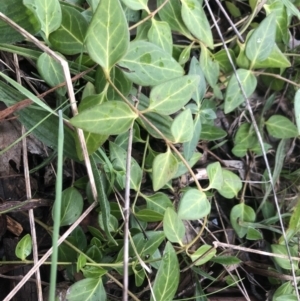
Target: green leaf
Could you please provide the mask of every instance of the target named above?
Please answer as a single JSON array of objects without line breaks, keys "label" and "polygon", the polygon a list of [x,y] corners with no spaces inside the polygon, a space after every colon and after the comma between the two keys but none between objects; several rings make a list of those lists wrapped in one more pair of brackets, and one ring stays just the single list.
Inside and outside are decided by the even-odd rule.
[{"label": "green leaf", "polygon": [[176,173],[178,167],[178,163],[175,157],[170,150],[169,148],[166,153],[162,153],[156,156],[153,162],[152,172],[153,180],[153,190],[156,191],[163,187],[169,180],[171,180]]},{"label": "green leaf", "polygon": [[41,26],[41,29],[45,35],[46,39],[48,39],[49,34],[56,30],[60,26],[62,19],[62,13],[60,4],[58,0],[50,0],[52,1],[44,0],[23,0],[23,4],[29,8],[36,16],[40,22]]},{"label": "green leaf", "polygon": [[287,11],[282,2],[283,1],[272,1],[274,2],[264,5],[264,9],[266,10],[267,14],[274,12],[276,16],[276,42],[280,42],[282,41],[287,45],[289,41],[289,33],[288,28],[289,26],[288,15]]},{"label": "green leaf", "polygon": [[172,35],[171,29],[168,23],[163,21],[158,21],[153,18],[152,19],[152,23],[151,27],[148,32],[148,36],[149,42],[153,43],[161,48],[167,53],[171,55],[172,55],[173,46]]},{"label": "green leaf", "polygon": [[165,212],[165,210],[169,207],[173,207],[173,205],[171,201],[167,195],[161,192],[159,192],[152,195],[141,195],[142,199],[143,197],[147,203],[147,208],[160,214],[163,216]]},{"label": "green leaf", "polygon": [[156,85],[171,79],[182,76],[184,74],[184,70],[182,68],[175,60],[171,55],[167,53],[159,47],[151,43],[144,41],[134,41],[130,43],[129,50],[123,59],[119,63],[120,66],[126,68],[124,74],[133,82],[139,85],[146,86],[151,86]]},{"label": "green leaf", "polygon": [[190,45],[184,48],[179,57],[178,61],[180,65],[185,65],[185,63],[187,63],[190,58],[191,55],[192,45],[191,43]]},{"label": "green leaf", "polygon": [[100,65],[105,71],[105,73],[109,73],[109,70],[124,56],[127,51],[129,43],[129,32],[127,22],[119,0],[101,0],[95,13],[94,14],[87,33],[86,42],[87,50],[92,59]]},{"label": "green leaf", "polygon": [[184,237],[185,233],[185,227],[182,221],[174,210],[174,209],[170,207],[166,209],[163,219],[163,228],[165,235],[170,242],[174,243],[178,243],[182,246],[182,238]]},{"label": "green leaf", "polygon": [[185,220],[194,220],[199,219],[209,214],[211,209],[211,207],[210,203],[207,198],[205,193],[200,191],[197,189],[193,188],[189,188],[189,189],[185,191],[179,203],[178,210],[178,217]]},{"label": "green leaf", "polygon": [[190,109],[186,109],[177,116],[176,117],[173,122],[171,126],[171,130],[172,134],[175,139],[174,142],[176,143],[180,143],[187,142],[191,140],[193,136],[193,131],[194,127],[192,114]]},{"label": "green leaf", "polygon": [[[272,301],[279,301],[278,298],[285,297],[287,295],[289,295],[294,292],[294,288],[291,281],[288,281],[284,283],[279,287],[277,288],[273,295],[273,297]],[[290,300],[288,299],[284,299],[280,301],[286,300]]]},{"label": "green leaf", "polygon": [[206,124],[202,124],[202,127],[200,135],[200,139],[203,140],[212,141],[221,139],[227,136],[227,135],[226,131],[225,131],[219,127],[213,126],[215,125]]},{"label": "green leaf", "polygon": [[246,234],[246,239],[251,240],[259,240],[263,239],[263,236],[260,230],[256,229],[252,227],[248,227],[247,236]]},{"label": "green leaf", "polygon": [[68,55],[72,55],[80,53],[83,51],[83,45],[87,30],[88,26],[87,22],[80,12],[75,9],[71,7],[66,6],[62,6],[62,21],[60,27],[49,35],[49,40],[54,49],[64,54]]},{"label": "green leaf", "polygon": [[149,222],[158,222],[163,220],[163,215],[152,210],[146,209],[141,209],[135,213],[135,217],[139,219],[140,221]]},{"label": "green leaf", "polygon": [[[104,135],[92,133],[84,131],[84,136],[87,148],[88,153],[89,155],[93,154],[96,150],[106,142],[109,136],[108,135]],[[81,145],[78,137],[76,134],[75,138],[76,150],[78,156],[81,161],[84,159],[82,152]]]},{"label": "green leaf", "polygon": [[228,265],[236,265],[242,262],[240,259],[234,256],[218,256],[213,258],[212,257],[211,261],[219,264]]},{"label": "green leaf", "polygon": [[[64,226],[73,224],[79,217],[82,212],[83,208],[83,199],[81,195],[78,191],[78,190],[72,187],[68,188],[62,192],[61,209],[60,226]],[[54,218],[54,211],[52,211],[53,220]]]},{"label": "green leaf", "polygon": [[154,283],[153,288],[153,295],[151,295],[151,301],[157,300],[162,300],[166,301],[173,300],[178,287],[179,281],[179,276],[180,274],[179,269],[179,265],[176,253],[171,243],[167,242],[163,255],[163,260],[162,258],[161,264],[157,272]]},{"label": "green leaf", "polygon": [[30,234],[26,234],[17,244],[16,246],[15,253],[16,257],[17,257],[23,261],[27,258],[26,257],[30,255],[32,251],[32,241],[31,236]]},{"label": "green leaf", "polygon": [[297,127],[287,118],[283,116],[279,115],[273,115],[265,122],[268,133],[272,136],[279,139],[292,138],[297,137],[298,135]]},{"label": "green leaf", "polygon": [[208,49],[204,46],[201,47],[200,61],[200,65],[203,72],[207,81],[211,87],[214,87],[218,81],[219,75],[219,64],[217,61],[213,61],[210,54]]},{"label": "green leaf", "polygon": [[77,260],[76,269],[77,273],[81,271],[80,270],[86,265],[87,260],[85,255],[81,254],[79,254],[79,256]]},{"label": "green leaf", "polygon": [[[110,214],[110,215],[107,221],[107,229],[108,227],[109,232],[117,232],[118,228],[118,221],[116,217]],[[106,227],[106,226],[104,226],[103,214],[100,212],[98,216],[98,222],[101,229],[105,231]]]},{"label": "green leaf", "polygon": [[[290,249],[290,253],[292,257],[297,257],[298,254],[297,253],[294,249],[289,247],[289,246],[284,245],[272,244],[271,247],[272,253],[277,254],[288,256],[287,247],[291,248]],[[284,258],[276,257],[275,255],[274,259],[275,261],[280,267],[284,269],[290,270],[292,269],[289,258]],[[292,260],[292,262],[294,269],[298,269],[298,264],[297,260]]]},{"label": "green leaf", "polygon": [[196,75],[200,76],[200,80],[198,84],[198,86],[195,92],[193,93],[192,98],[197,104],[198,105],[200,105],[200,102],[203,98],[205,94],[206,90],[206,83],[205,79],[204,74],[200,65],[199,61],[193,56],[191,60],[191,61],[188,74],[191,75]]},{"label": "green leaf", "polygon": [[[293,208],[293,212],[291,217],[290,217],[288,229],[286,231],[286,236],[288,241],[294,237],[300,230],[300,199],[298,198],[296,206]],[[284,241],[283,237],[280,237],[282,238],[278,241]]]},{"label": "green leaf", "polygon": [[248,227],[243,227],[239,225],[239,221],[250,222],[254,222],[256,218],[256,215],[254,210],[250,206],[246,205],[243,203],[236,205],[231,209],[230,216],[230,221],[232,226],[236,232],[239,237],[242,238],[246,235],[248,231]]},{"label": "green leaf", "polygon": [[194,153],[199,142],[201,130],[202,128],[200,117],[201,116],[197,115],[193,123],[193,128],[192,133],[193,135],[191,139],[183,144],[183,154],[185,159],[189,161],[192,157]]},{"label": "green leaf", "polygon": [[182,5],[181,12],[182,18],[185,24],[192,34],[199,40],[213,50],[213,41],[212,32],[208,21],[205,13],[199,1],[197,0],[181,0]]},{"label": "green leaf", "polygon": [[[124,74],[120,69],[120,68],[113,67],[110,72],[110,78],[111,80],[117,88],[122,94],[123,96],[127,97],[132,87],[132,83]],[[104,93],[105,88],[107,81],[104,73],[102,68],[98,67],[96,71],[95,80],[96,92],[99,93]],[[108,100],[122,100],[122,98],[110,84],[106,92],[106,96]]]},{"label": "green leaf", "polygon": [[256,62],[260,62],[268,58],[275,44],[276,24],[276,14],[272,13],[266,17],[259,25],[254,31],[247,42],[246,47],[246,55],[251,62],[253,66]]},{"label": "green leaf", "polygon": [[98,200],[100,204],[101,214],[102,214],[103,226],[106,235],[108,239],[112,244],[117,245],[116,241],[114,239],[110,233],[109,225],[110,219],[110,204],[108,200],[103,181],[102,177],[101,172],[97,167],[95,156],[94,154],[92,157],[91,155],[91,165],[94,176],[98,194]]},{"label": "green leaf", "polygon": [[270,68],[287,68],[291,66],[291,64],[289,60],[286,55],[282,53],[278,46],[275,44],[270,54],[266,59],[262,61],[258,61],[253,64],[253,69]]},{"label": "green leaf", "polygon": [[100,249],[96,246],[95,245],[91,246],[86,252],[86,255],[90,258],[94,260],[95,262],[100,263],[103,256],[102,255]]},{"label": "green leaf", "polygon": [[300,135],[300,90],[299,88],[295,94],[294,99],[294,107],[296,123],[298,132],[298,135]]},{"label": "green leaf", "polygon": [[[139,233],[134,235],[131,242],[130,241],[129,252],[129,256],[136,260],[136,251],[142,259],[146,256],[147,256],[147,258],[151,257],[157,250],[159,246],[165,238],[164,232],[162,231],[146,231],[144,235],[144,233]],[[122,248],[119,252],[117,257],[116,262],[121,262],[124,258],[124,249],[122,246]],[[116,269],[122,276],[123,272],[123,268],[116,268]],[[132,243],[135,247],[135,250],[132,245]]]},{"label": "green leaf", "polygon": [[221,166],[219,162],[214,162],[216,163],[209,164],[207,167],[207,172],[209,180],[209,188],[221,189],[221,188],[223,185],[223,172]]},{"label": "green leaf", "polygon": [[[187,37],[189,39],[193,39],[188,29],[184,23],[182,19],[181,12],[181,4],[179,0],[171,0],[173,1],[168,1],[158,12],[158,14],[161,20],[167,22],[173,31],[177,31],[181,33]],[[157,6],[161,6],[165,1],[163,0],[157,0]]]},{"label": "green leaf", "polygon": [[[114,169],[118,171],[122,171],[126,172],[127,152],[127,150],[125,150],[121,147],[111,141],[109,142],[110,158]],[[138,191],[142,180],[142,175],[143,173],[141,168],[138,164],[134,158],[131,158],[130,175],[130,188],[136,190],[134,191]],[[125,184],[125,175],[124,177],[124,186]]]},{"label": "green leaf", "polygon": [[[12,20],[25,30],[30,33],[34,35],[40,30],[40,24],[38,20],[34,14],[19,0],[9,0],[11,1],[4,0],[0,0],[0,11],[6,16]],[[25,39],[22,35],[5,22],[2,20],[0,20],[0,33],[1,31],[0,39],[0,43],[13,43],[21,41]]]},{"label": "green leaf", "polygon": [[[237,78],[235,74],[232,74],[227,87],[225,99],[225,104],[224,108],[225,114],[232,112],[232,111],[245,101],[244,96],[240,88]],[[255,91],[257,84],[257,82],[256,78],[250,70],[240,69],[238,69],[237,72],[238,77],[240,81],[241,85],[244,90],[247,97],[248,97]]]},{"label": "green leaf", "polygon": [[137,116],[130,108],[128,105],[120,101],[109,101],[99,105],[97,105],[89,109],[87,109],[75,116],[69,121],[75,126],[81,128],[86,131],[99,134],[106,135],[116,135],[124,132],[128,130]]},{"label": "green leaf", "polygon": [[97,277],[99,278],[88,278],[81,280],[78,281],[74,284],[70,286],[67,292],[66,296],[68,301],[83,301],[81,300],[89,301],[93,301],[106,300],[107,296],[106,295],[105,289],[102,282],[102,277]]},{"label": "green leaf", "polygon": [[189,255],[193,262],[196,261],[195,266],[197,266],[202,265],[210,260],[214,257],[216,253],[216,249],[211,247],[210,245],[204,244],[197,250],[193,253],[194,254]]},{"label": "green leaf", "polygon": [[[46,53],[42,53],[44,54],[41,54],[37,61],[37,69],[39,73],[45,81],[50,87],[53,87],[64,82],[65,80],[64,73],[61,64],[54,59]],[[67,90],[66,87],[62,87],[58,89],[57,88],[56,92],[63,96],[64,95],[65,95]]]},{"label": "green leaf", "polygon": [[148,109],[145,111],[150,111],[158,113],[164,115],[168,115],[172,114],[176,112],[184,106],[190,99],[198,84],[200,78],[196,75],[188,75],[186,76],[180,77],[166,82],[154,87],[150,93],[150,101]]},{"label": "green leaf", "polygon": [[147,11],[148,13],[149,9],[147,5],[148,0],[122,0],[123,3],[128,7],[133,10],[141,10],[143,9]]},{"label": "green leaf", "polygon": [[242,184],[241,180],[237,175],[230,171],[225,169],[222,169],[223,175],[223,184],[221,188],[216,190],[224,197],[230,199],[236,197],[238,193],[241,189],[242,188]]}]

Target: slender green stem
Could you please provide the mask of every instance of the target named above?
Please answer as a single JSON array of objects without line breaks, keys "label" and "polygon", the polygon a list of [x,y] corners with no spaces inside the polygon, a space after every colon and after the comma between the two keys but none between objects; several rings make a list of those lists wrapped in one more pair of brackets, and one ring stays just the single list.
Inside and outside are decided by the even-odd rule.
[{"label": "slender green stem", "polygon": [[63,148],[64,136],[63,121],[62,112],[60,109],[58,113],[59,114],[59,118],[58,141],[58,158],[57,167],[56,192],[56,197],[54,205],[54,223],[53,236],[52,234],[53,240],[53,251],[51,259],[52,262],[51,267],[50,285],[49,296],[49,301],[55,301],[55,293],[56,285],[57,269],[58,251],[57,242],[59,238],[59,234],[61,211],[62,188],[63,172]]}]

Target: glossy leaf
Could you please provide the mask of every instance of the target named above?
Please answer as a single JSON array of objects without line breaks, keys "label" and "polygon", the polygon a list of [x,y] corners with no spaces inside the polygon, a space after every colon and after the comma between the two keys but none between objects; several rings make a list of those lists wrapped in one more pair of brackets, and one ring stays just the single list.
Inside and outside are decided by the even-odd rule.
[{"label": "glossy leaf", "polygon": [[[65,79],[63,71],[61,64],[54,59],[46,53],[44,53],[38,58],[37,63],[37,69],[39,73],[45,81],[50,87],[53,87],[64,82],[66,80]],[[67,90],[66,87],[62,87],[56,90],[60,95],[65,95]]]},{"label": "glossy leaf", "polygon": [[147,203],[147,208],[150,210],[152,210],[162,215],[163,216],[165,212],[165,210],[169,207],[173,207],[173,205],[171,201],[167,195],[161,192],[158,192],[152,195],[140,195],[144,198]]},{"label": "glossy leaf", "polygon": [[254,210],[250,206],[246,205],[243,203],[236,205],[231,209],[230,216],[230,221],[232,226],[236,232],[239,237],[242,238],[246,235],[248,231],[248,227],[243,227],[239,225],[239,221],[250,222],[254,222],[256,218],[256,215]]},{"label": "glossy leaf", "polygon": [[199,190],[194,188],[189,188],[191,189],[186,190],[183,195],[179,203],[178,210],[178,217],[185,220],[195,220],[204,217],[210,213],[211,207],[210,203],[207,198],[205,193],[200,191]]},{"label": "glossy leaf", "polygon": [[174,120],[171,126],[171,132],[175,140],[173,141],[176,143],[180,143],[187,142],[191,140],[193,136],[193,129],[194,127],[192,114],[190,109],[186,109],[177,116]]},{"label": "glossy leaf", "polygon": [[153,18],[152,19],[152,23],[151,27],[148,32],[148,36],[149,42],[153,43],[161,48],[167,53],[171,55],[172,55],[172,49],[173,44],[171,28],[167,22],[159,21],[158,21]]},{"label": "glossy leaf", "polygon": [[150,101],[148,109],[145,111],[150,111],[158,113],[164,115],[168,115],[172,114],[176,112],[186,104],[190,99],[193,93],[196,89],[200,78],[196,75],[189,75],[180,77],[161,84],[153,88],[150,93]]},{"label": "glossy leaf", "polygon": [[[245,101],[245,99],[243,93],[240,88],[237,78],[235,74],[232,74],[227,87],[225,99],[225,106],[224,108],[225,114],[232,112],[232,111]],[[247,97],[249,97],[255,90],[257,85],[257,81],[256,78],[251,71],[243,69],[238,69],[237,72],[238,77],[242,87],[244,90]]]},{"label": "glossy leaf", "polygon": [[[286,231],[286,236],[288,241],[294,237],[300,230],[300,200],[298,197],[297,203],[295,206],[291,217],[290,217],[288,229]],[[279,242],[283,242],[285,238],[281,237],[279,241]]]},{"label": "glossy leaf", "polygon": [[[127,151],[128,150],[125,150],[121,147],[112,142],[109,143],[110,157],[111,161],[114,169],[120,171],[124,171],[124,175],[126,171]],[[136,190],[134,191],[138,191],[140,184],[142,180],[142,170],[134,158],[131,158],[130,177],[130,188]],[[124,177],[124,186],[125,184],[125,175]]]},{"label": "glossy leaf", "polygon": [[99,278],[88,278],[77,281],[76,283],[70,286],[67,292],[66,296],[66,300],[71,301],[80,301],[84,300],[87,301],[91,301],[106,300],[106,294],[105,289],[102,282],[102,277],[97,277]]},{"label": "glossy leaf", "polygon": [[276,25],[275,20],[276,22],[276,16],[273,12],[264,19],[254,31],[247,42],[246,47],[246,54],[249,60],[254,64],[264,60],[268,57],[272,50],[275,43]]},{"label": "glossy leaf", "polygon": [[16,257],[17,257],[23,261],[24,260],[31,254],[32,250],[32,241],[31,236],[30,234],[26,234],[26,235],[22,237],[22,239],[18,242],[16,246],[15,253]]},{"label": "glossy leaf", "polygon": [[213,61],[210,54],[208,49],[204,46],[201,47],[200,61],[200,65],[203,72],[208,83],[211,87],[214,87],[218,81],[219,73],[219,65],[217,61]]},{"label": "glossy leaf", "polygon": [[188,74],[191,75],[198,75],[200,78],[197,89],[195,91],[192,96],[192,99],[199,105],[205,94],[206,88],[206,83],[205,79],[204,74],[200,65],[199,61],[193,56],[191,60],[191,61]]},{"label": "glossy leaf", "polygon": [[[64,226],[73,224],[79,217],[82,212],[83,208],[83,199],[81,195],[78,191],[77,189],[70,187],[65,190],[62,193],[61,207],[61,211],[60,226]],[[54,212],[52,212],[53,216]]]},{"label": "glossy leaf", "polygon": [[[145,234],[141,233],[135,234],[133,237],[129,247],[129,256],[134,257],[132,258],[136,259],[136,255],[135,251],[137,252],[141,258],[144,258],[144,255],[148,257],[153,255],[157,250],[160,245],[165,238],[164,232],[162,231],[146,231]],[[122,248],[119,252],[117,257],[116,262],[123,260],[124,256],[124,249]],[[119,269],[117,270],[119,271],[121,275],[123,272],[123,268]],[[132,242],[134,245],[136,250],[132,247]],[[145,237],[146,234],[146,239]]]},{"label": "glossy leaf", "polygon": [[185,159],[189,161],[192,157],[194,153],[199,142],[200,136],[201,131],[202,127],[201,121],[199,116],[198,114],[193,123],[193,128],[192,133],[193,135],[191,139],[183,144],[183,154]]},{"label": "glossy leaf", "polygon": [[203,140],[212,141],[216,140],[221,139],[227,136],[227,133],[222,129],[213,125],[207,124],[202,124],[202,127],[200,135],[200,139]]},{"label": "glossy leaf", "polygon": [[153,288],[153,295],[151,295],[151,301],[158,300],[162,300],[166,301],[169,300],[173,300],[178,287],[179,281],[179,276],[180,274],[179,269],[179,265],[176,253],[171,243],[167,242],[163,255],[163,260],[162,258],[161,264],[157,272],[154,283]]},{"label": "glossy leaf", "polygon": [[88,26],[87,22],[80,12],[73,8],[72,7],[62,6],[62,21],[60,27],[49,35],[49,40],[53,48],[62,53],[68,55],[72,55],[80,53],[83,51],[83,45],[87,30]]},{"label": "glossy leaf", "polygon": [[[290,300],[286,298],[286,296],[290,296],[294,291],[294,288],[292,284],[292,281],[287,281],[277,288],[273,295],[272,301],[281,301],[288,300]],[[281,297],[285,298],[281,300],[280,299],[278,300],[278,298],[282,298]],[[297,300],[296,298],[295,300]]]},{"label": "glossy leaf", "polygon": [[146,86],[151,86],[159,84],[166,81],[183,75],[184,72],[182,68],[175,60],[171,55],[167,53],[159,47],[151,43],[144,41],[134,41],[130,43],[129,49],[125,57],[118,63],[121,67],[125,68],[124,73],[131,81],[139,85]]},{"label": "glossy leaf", "polygon": [[300,90],[297,90],[297,91],[294,97],[294,105],[295,117],[298,133],[299,136],[300,134]]},{"label": "glossy leaf", "polygon": [[203,265],[203,264],[207,262],[214,257],[216,253],[216,249],[211,247],[212,246],[204,244],[192,254],[191,253],[190,257],[194,263],[195,261],[195,266]]},{"label": "glossy leaf", "polygon": [[[161,20],[167,22],[171,28],[172,30],[177,31],[181,33],[190,39],[193,39],[181,16],[181,5],[179,0],[171,0],[173,1],[168,1],[158,12],[158,14]],[[157,0],[157,6],[161,6],[165,1],[163,0]]]},{"label": "glossy leaf", "polygon": [[29,8],[36,16],[40,22],[41,26],[41,29],[45,35],[46,38],[48,38],[49,34],[56,30],[60,26],[62,19],[62,13],[60,4],[58,0],[50,0],[52,1],[44,0],[23,0],[23,4]]},{"label": "glossy leaf", "polygon": [[141,209],[135,213],[135,217],[141,221],[148,222],[158,222],[163,220],[163,215],[153,210],[147,209]]},{"label": "glossy leaf", "polygon": [[207,166],[207,172],[209,180],[209,188],[221,189],[221,188],[223,185],[223,174],[221,166],[219,162],[214,162],[216,163],[212,163]]},{"label": "glossy leaf", "polygon": [[182,5],[181,12],[182,18],[185,24],[192,34],[199,40],[210,48],[213,48],[213,41],[212,32],[208,21],[205,13],[199,1],[195,0],[181,0]]},{"label": "glossy leaf", "polygon": [[98,169],[96,161],[96,156],[94,155],[92,156],[91,157],[91,166],[95,181],[95,184],[97,188],[98,196],[98,200],[100,205],[102,222],[103,228],[108,239],[113,245],[117,245],[117,243],[111,235],[109,226],[111,213],[110,215],[110,205],[105,189],[102,173],[100,169]]},{"label": "glossy leaf", "polygon": [[291,64],[288,58],[284,55],[276,44],[275,44],[270,54],[266,59],[262,61],[258,61],[253,64],[253,68],[255,69],[268,68],[287,68],[291,66]]},{"label": "glossy leaf", "polygon": [[[127,97],[132,87],[132,83],[124,74],[120,69],[121,68],[113,67],[110,72],[110,78],[111,80],[117,88],[122,94],[123,96]],[[106,77],[101,67],[98,67],[96,71],[95,80],[96,92],[99,93],[105,93],[105,88],[107,81]],[[116,92],[110,84],[106,92],[106,98],[109,100],[122,100],[121,96]]]},{"label": "glossy leaf", "polygon": [[86,41],[86,45],[88,52],[92,59],[96,62],[108,73],[111,68],[124,56],[127,51],[129,43],[129,32],[127,22],[119,0],[101,0],[94,14],[87,33]]},{"label": "glossy leaf", "polygon": [[[0,0],[0,12],[2,13],[15,22],[25,30],[34,35],[39,31],[41,27],[39,22],[33,12],[24,5],[23,5],[22,1],[18,0],[9,0],[11,1],[4,0]],[[5,22],[2,20],[0,20],[0,33],[1,31],[0,39],[0,43],[13,43],[21,41],[25,39],[22,35]]]},{"label": "glossy leaf", "polygon": [[[88,132],[84,131],[84,136],[87,148],[88,154],[90,155],[94,153],[99,147],[103,145],[106,140],[107,142],[107,140],[109,136],[108,135],[104,135]],[[83,157],[81,146],[78,136],[75,136],[76,151],[78,156],[81,161],[83,161],[84,158]]]},{"label": "glossy leaf", "polygon": [[128,130],[137,116],[130,108],[128,105],[120,101],[109,101],[99,105],[95,106],[80,113],[71,119],[70,122],[75,126],[81,128],[86,131],[99,134],[106,135],[116,135],[124,132]]},{"label": "glossy leaf", "polygon": [[[292,269],[289,258],[284,258],[276,257],[275,255],[274,259],[275,261],[280,267],[284,269],[290,270]],[[287,246],[283,245],[273,244],[271,246],[272,253],[277,254],[284,255],[288,257]],[[298,254],[297,253],[294,249],[288,246],[290,249],[290,253],[292,257],[297,257]],[[298,267],[298,261],[296,260],[292,260],[292,262],[294,269],[297,269]]]},{"label": "glossy leaf", "polygon": [[176,173],[178,167],[178,163],[175,157],[170,150],[169,148],[166,153],[161,153],[155,157],[154,161],[153,162],[152,172],[153,178],[153,190],[156,191],[163,187],[170,180],[171,180]]},{"label": "glossy leaf", "polygon": [[219,264],[228,265],[236,265],[242,262],[240,259],[235,256],[229,256],[223,255],[225,256],[219,255],[211,259],[211,261]]},{"label": "glossy leaf", "polygon": [[174,210],[174,209],[170,207],[166,209],[163,219],[163,228],[165,235],[170,242],[174,243],[178,243],[182,246],[182,238],[184,237],[185,233],[185,227],[182,221]]},{"label": "glossy leaf", "polygon": [[266,10],[267,14],[274,12],[276,16],[276,42],[280,42],[283,41],[286,45],[289,41],[289,37],[288,26],[289,26],[288,21],[288,14],[286,9],[282,1],[272,1],[274,2],[265,5],[264,8]]},{"label": "glossy leaf", "polygon": [[279,139],[293,138],[298,136],[298,134],[297,127],[286,117],[279,115],[273,115],[265,122],[267,129],[268,133],[272,136]]},{"label": "glossy leaf", "polygon": [[230,171],[225,169],[222,169],[223,175],[223,184],[221,188],[216,190],[224,197],[230,199],[236,197],[238,193],[241,189],[242,188],[242,184],[241,180],[237,175]]},{"label": "glossy leaf", "polygon": [[128,7],[133,10],[140,10],[145,9],[143,10],[149,11],[149,9],[147,5],[148,0],[122,0],[124,4]]}]

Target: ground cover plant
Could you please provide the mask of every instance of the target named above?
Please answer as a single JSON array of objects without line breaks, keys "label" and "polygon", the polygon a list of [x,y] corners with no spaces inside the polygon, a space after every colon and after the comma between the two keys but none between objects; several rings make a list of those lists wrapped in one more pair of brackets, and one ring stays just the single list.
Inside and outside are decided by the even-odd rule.
[{"label": "ground cover plant", "polygon": [[298,300],[300,207],[299,192],[299,158],[300,108],[298,47],[300,39],[298,1],[256,0],[243,1],[159,0],[70,0],[66,1],[18,0],[0,0],[0,90],[1,112],[0,167],[1,193],[0,214],[1,230],[0,294],[2,300],[13,300],[14,296],[32,300],[214,300],[225,297],[247,300]]}]

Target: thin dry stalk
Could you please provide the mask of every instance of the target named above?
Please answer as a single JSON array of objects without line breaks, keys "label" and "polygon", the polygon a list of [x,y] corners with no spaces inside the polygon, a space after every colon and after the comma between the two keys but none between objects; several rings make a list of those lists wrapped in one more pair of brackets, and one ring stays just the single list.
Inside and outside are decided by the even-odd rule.
[{"label": "thin dry stalk", "polygon": [[[27,199],[31,199],[32,198],[31,189],[31,185],[29,173],[28,159],[27,148],[26,136],[25,135],[22,141],[23,151],[24,178],[25,178],[26,195]],[[29,209],[29,220],[30,224],[31,234],[33,249],[33,255],[34,263],[38,262],[38,250],[36,232],[34,218],[34,214],[33,209]],[[43,301],[42,288],[41,281],[40,270],[38,269],[35,274],[36,278],[36,282],[38,299],[39,301]],[[13,56],[16,69],[16,75],[18,84],[22,84],[21,82],[21,78],[19,66],[18,57],[15,53]],[[23,125],[22,127],[22,135],[26,134],[25,133],[25,129]]]}]

